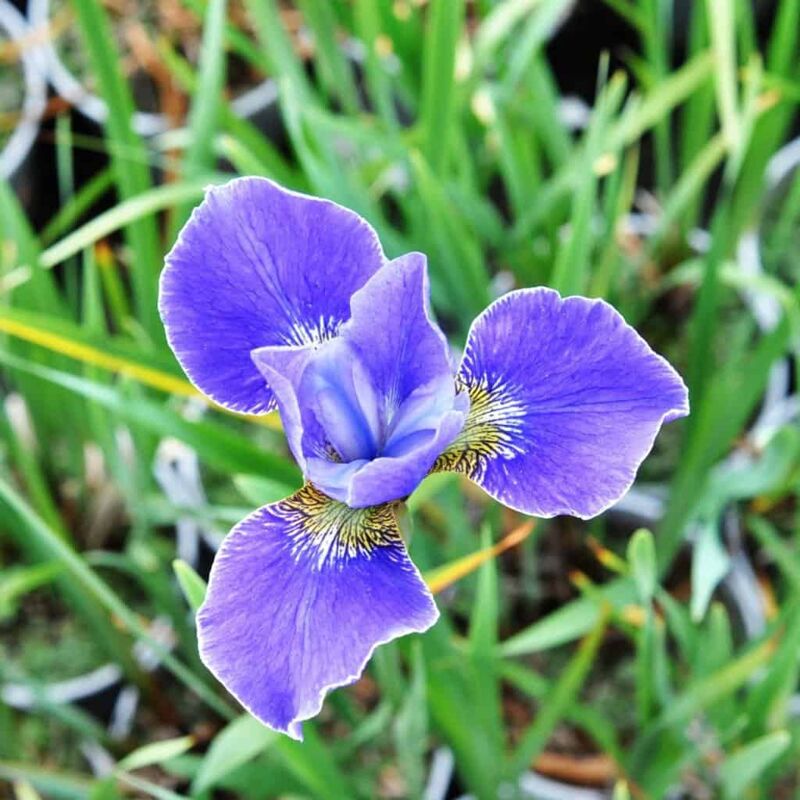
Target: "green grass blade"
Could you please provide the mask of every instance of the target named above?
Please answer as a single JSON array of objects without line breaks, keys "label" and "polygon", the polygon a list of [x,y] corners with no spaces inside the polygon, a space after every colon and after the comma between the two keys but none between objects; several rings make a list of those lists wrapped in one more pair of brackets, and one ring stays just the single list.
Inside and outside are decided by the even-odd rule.
[{"label": "green grass blade", "polygon": [[[117,230],[124,227],[133,225],[158,212],[183,202],[200,200],[209,183],[220,183],[225,179],[219,176],[210,175],[201,179],[161,186],[147,190],[118,204],[111,209],[98,215],[42,252],[38,262],[42,268],[50,268],[62,262]],[[158,273],[163,266],[159,260]]]},{"label": "green grass blade", "polygon": [[[209,705],[224,716],[230,716],[230,709],[207,686],[204,682],[192,673],[177,659],[165,650],[164,646],[152,638],[135,613],[86,563],[83,558],[68,545],[34,513],[21,497],[4,480],[0,479],[0,502],[26,532],[44,559],[57,561],[62,564],[69,577],[80,591],[97,602],[106,612],[115,616],[120,624],[131,634],[143,640],[160,655],[166,667]],[[118,659],[123,657],[124,650],[117,654]]]},{"label": "green grass blade", "polygon": [[603,636],[606,624],[605,617],[601,615],[593,630],[581,643],[577,651],[554,686],[551,695],[541,704],[533,723],[523,736],[509,760],[507,771],[510,776],[516,776],[528,769],[536,757],[541,753],[557,723],[563,716],[568,708],[573,702],[591,668],[594,658]]},{"label": "green grass blade", "polygon": [[179,559],[173,560],[173,570],[183,593],[193,612],[197,612],[205,598],[207,587],[206,582],[185,562]]},{"label": "green grass blade", "polygon": [[218,783],[236,769],[256,758],[273,745],[278,735],[250,715],[246,714],[234,719],[216,736],[203,759],[192,785],[192,794],[205,792]]},{"label": "green grass blade", "polygon": [[284,481],[290,492],[300,487],[300,471],[288,461],[259,447],[251,441],[219,425],[206,421],[189,421],[167,407],[139,397],[132,398],[116,388],[99,384],[64,372],[29,364],[0,350],[0,363],[63,387],[102,406],[122,418],[160,436],[173,436],[185,442],[196,450],[201,457],[220,470],[267,476],[277,481]]},{"label": "green grass blade", "polygon": [[787,731],[775,731],[751,742],[729,756],[720,767],[720,778],[722,786],[723,796],[729,800],[737,800],[747,795],[750,788],[754,786],[764,771],[787,750],[791,742],[791,737]]},{"label": "green grass blade", "polygon": [[321,81],[330,97],[338,99],[347,113],[356,115],[359,111],[360,103],[352,69],[345,54],[338,36],[336,16],[331,3],[326,0],[300,0],[299,4],[306,21],[313,32],[315,47],[315,58],[319,67]]},{"label": "green grass blade", "polygon": [[423,150],[433,172],[439,174],[444,168],[448,152],[449,136],[454,125],[453,114],[455,106],[455,63],[456,49],[462,30],[464,18],[464,0],[450,0],[431,4],[429,9],[426,33],[423,42],[423,68],[419,124],[421,128]]},{"label": "green grass blade", "polygon": [[[151,181],[147,166],[147,156],[144,145],[132,126],[134,107],[132,96],[121,68],[121,61],[114,47],[115,39],[100,0],[73,0],[73,6],[86,47],[93,72],[98,78],[101,94],[109,109],[105,125],[112,146],[111,159],[120,198],[125,201],[150,189]],[[138,317],[144,328],[155,340],[160,340],[162,335],[156,307],[158,276],[161,266],[162,252],[157,229],[152,219],[143,219],[129,222],[126,228],[128,243],[134,255],[132,277]]]},{"label": "green grass blade", "polygon": [[303,63],[295,52],[292,41],[284,26],[280,9],[274,0],[246,0],[245,2],[258,39],[273,74],[291,83],[295,92],[302,98],[303,102],[313,102],[314,94],[304,71]]},{"label": "green grass blade", "polygon": [[[225,83],[226,69],[224,39],[227,0],[209,0],[204,20],[198,80],[193,97],[188,121],[190,142],[182,161],[181,170],[185,180],[192,180],[212,170],[214,166],[214,137],[221,117],[221,101]],[[191,210],[191,205],[181,204],[176,210],[172,219],[170,242],[174,239],[178,229],[184,224]]]}]

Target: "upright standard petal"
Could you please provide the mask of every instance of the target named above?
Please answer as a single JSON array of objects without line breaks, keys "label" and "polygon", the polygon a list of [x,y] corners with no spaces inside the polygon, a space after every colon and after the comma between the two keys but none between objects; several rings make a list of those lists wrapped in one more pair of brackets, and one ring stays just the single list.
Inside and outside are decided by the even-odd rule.
[{"label": "upright standard petal", "polygon": [[683,381],[666,360],[654,353],[620,314],[604,301],[575,297],[563,298],[549,288],[514,291],[497,301],[473,322],[457,381],[469,393],[471,408],[464,430],[437,462],[436,469],[463,472],[501,503],[528,514],[545,517],[563,514],[589,518],[609,507],[627,491],[663,423],[688,414],[688,393]]},{"label": "upright standard petal", "polygon": [[251,359],[251,350],[268,345],[303,346],[330,338],[350,315],[349,299],[386,261],[374,230],[359,215],[332,202],[294,193],[262,178],[243,178],[209,189],[203,202],[194,212],[166,260],[166,268],[162,274],[159,307],[171,347],[192,382],[211,399],[227,408],[244,413],[264,413],[274,408],[274,395]]},{"label": "upright standard petal", "polygon": [[301,740],[301,722],[319,713],[326,691],[356,681],[375,647],[399,636],[428,629],[439,616],[430,593],[406,552],[391,505],[353,510],[307,486],[291,497],[260,509],[236,526],[224,541],[213,566],[206,599],[198,614],[198,634],[201,657],[206,665],[248,711],[270,727]]},{"label": "upright standard petal", "polygon": [[338,336],[315,350],[300,373],[294,367],[299,361],[284,348],[265,347],[254,351],[253,359],[275,392],[290,442],[301,442],[300,454],[292,447],[307,478],[326,494],[353,507],[365,507],[403,498],[412,492],[464,425],[468,401],[466,395],[456,395],[446,340],[429,315],[425,256],[413,253],[391,262],[376,274],[352,298],[350,320],[340,328]]}]

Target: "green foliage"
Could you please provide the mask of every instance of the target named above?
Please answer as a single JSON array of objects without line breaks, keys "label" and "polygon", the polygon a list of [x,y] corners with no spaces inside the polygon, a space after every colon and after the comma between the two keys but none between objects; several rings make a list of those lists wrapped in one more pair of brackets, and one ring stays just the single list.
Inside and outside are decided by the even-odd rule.
[{"label": "green foliage", "polygon": [[[797,562],[800,455],[796,397],[760,419],[781,366],[795,356],[800,323],[797,258],[800,169],[775,185],[767,166],[796,126],[800,86],[800,1],[781,0],[765,25],[750,3],[728,0],[692,3],[686,30],[672,30],[672,0],[605,0],[636,43],[593,64],[587,118],[576,128],[565,122],[561,75],[545,47],[572,4],[563,0],[297,1],[293,10],[275,0],[179,0],[180,11],[196,21],[196,51],[159,34],[150,52],[186,111],[178,129],[145,141],[131,126],[135,97],[107,3],[74,0],[70,18],[97,91],[110,109],[100,139],[81,138],[63,113],[55,126],[59,208],[44,225],[8,183],[0,184],[0,561],[0,682],[22,683],[36,700],[25,710],[0,705],[0,794],[84,799],[210,797],[216,790],[248,799],[423,797],[435,752],[454,755],[455,787],[483,800],[509,795],[528,769],[549,772],[556,744],[575,775],[588,754],[605,770],[593,781],[619,798],[661,798],[675,791],[724,798],[795,797],[800,789],[797,692],[800,687],[800,569]],[[688,377],[693,416],[664,430],[635,487],[641,492],[656,483],[661,512],[632,521],[608,512],[592,523],[538,520],[535,535],[439,594],[442,619],[429,633],[380,647],[360,684],[334,693],[300,745],[237,713],[199,661],[193,619],[206,583],[176,550],[175,524],[191,521],[213,542],[252,508],[289,494],[302,480],[276,427],[201,408],[165,343],[156,308],[158,272],[179,228],[208,185],[238,174],[259,174],[351,206],[375,225],[389,255],[420,249],[429,255],[433,306],[457,346],[472,319],[503,287],[540,285],[606,298]],[[411,499],[412,554],[424,572],[454,563],[520,527],[522,519],[501,513],[452,475],[435,475]],[[127,739],[115,739],[82,706],[49,700],[43,674],[57,681],[111,661],[139,691],[141,714]],[[205,494],[189,507],[168,498],[153,472],[163,441],[177,439],[197,454]],[[279,97],[263,118],[238,119],[230,97],[242,75],[274,78]],[[115,767],[110,777],[94,779],[80,749],[87,740],[105,748]],[[84,146],[108,154],[109,165],[76,186]],[[133,653],[155,651],[162,666],[152,674]],[[71,652],[54,642],[58,631],[77,631]],[[169,646],[156,635],[156,619],[169,621]],[[752,235],[764,272],[752,271]],[[767,325],[754,298],[776,311]]]}]

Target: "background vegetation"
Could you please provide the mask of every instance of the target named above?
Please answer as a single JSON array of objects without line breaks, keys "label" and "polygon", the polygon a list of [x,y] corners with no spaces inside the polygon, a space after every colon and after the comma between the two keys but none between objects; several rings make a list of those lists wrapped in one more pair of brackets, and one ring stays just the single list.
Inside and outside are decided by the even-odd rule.
[{"label": "background vegetation", "polygon": [[[800,533],[797,522],[800,463],[796,378],[800,157],[794,144],[800,95],[800,2],[629,0],[573,3],[568,0],[300,0],[292,7],[269,0],[171,0],[162,3],[78,0],[69,5],[30,0],[25,29],[0,51],[6,103],[25,53],[53,85],[35,150],[0,186],[0,779],[15,798],[221,797],[410,798],[786,798],[800,797]],[[412,500],[412,554],[437,592],[443,618],[430,633],[381,647],[361,682],[333,694],[302,745],[274,734],[243,715],[197,660],[193,618],[214,549],[227,529],[253,508],[295,490],[299,480],[276,421],[235,418],[205,405],[185,381],[164,340],[155,300],[164,255],[206,185],[253,173],[346,204],[372,221],[391,256],[414,249],[430,255],[434,309],[457,347],[476,313],[507,288],[540,284],[608,299],[687,377],[693,416],[665,429],[629,498],[594,522],[525,520],[490,503],[453,475],[428,479]],[[16,105],[0,117],[6,132],[19,120]]]}]

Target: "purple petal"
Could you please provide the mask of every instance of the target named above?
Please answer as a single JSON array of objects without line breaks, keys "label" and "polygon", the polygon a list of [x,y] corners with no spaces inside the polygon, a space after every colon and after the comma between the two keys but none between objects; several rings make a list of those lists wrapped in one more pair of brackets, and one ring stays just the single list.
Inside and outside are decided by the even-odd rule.
[{"label": "purple petal", "polygon": [[291,497],[257,511],[236,526],[223,543],[212,569],[207,596],[198,616],[200,653],[205,664],[249,712],[270,727],[301,740],[301,722],[318,714],[327,690],[351,683],[359,677],[376,646],[403,635],[427,630],[439,616],[430,592],[406,552],[391,505],[352,511],[308,486]]},{"label": "purple petal", "polygon": [[429,287],[426,258],[422,253],[409,253],[390,262],[386,268],[375,274],[351,299],[351,319],[341,332],[342,336],[360,355],[379,393],[396,408],[420,387],[451,374],[448,345],[444,335],[432,319],[429,310]]},{"label": "purple petal", "polygon": [[320,353],[301,390],[306,400],[313,398],[314,415],[325,432],[329,442],[343,461],[373,457],[380,446],[381,428],[381,408],[382,400],[368,373],[362,359],[347,341],[341,337],[327,345],[324,351]]},{"label": "purple petal", "polygon": [[171,347],[192,382],[215,402],[242,413],[263,413],[274,408],[273,394],[251,359],[251,350],[268,345],[303,346],[329,338],[350,315],[350,297],[386,262],[374,230],[358,215],[332,202],[290,192],[263,178],[241,178],[211,189],[184,228],[168,257],[161,281],[160,310]]},{"label": "purple petal", "polygon": [[435,428],[426,428],[397,442],[386,457],[379,457],[367,463],[354,474],[347,487],[346,504],[356,508],[368,505],[376,498],[383,497],[404,498],[410,495],[432,468],[438,456],[458,435],[463,428],[468,410],[468,399],[464,393],[455,397],[453,407],[438,419]]},{"label": "purple petal", "polygon": [[574,297],[563,299],[549,288],[512,292],[490,306],[472,325],[457,381],[470,393],[471,409],[463,432],[437,462],[436,469],[463,472],[496,499],[515,510],[542,517],[567,514],[588,519],[610,506],[629,489],[662,424],[689,413],[687,390],[679,375],[605,301]]},{"label": "purple petal", "polygon": [[[376,274],[352,297],[350,320],[342,326],[336,339],[318,346],[302,371],[286,372],[286,348],[261,348],[252,357],[274,389],[290,442],[301,441],[301,454],[291,445],[308,479],[326,494],[353,507],[367,507],[409,496],[432,467],[437,457],[458,434],[465,422],[468,398],[456,395],[446,339],[428,314],[428,285],[424,255],[410,254],[391,262]],[[285,373],[283,381],[276,379],[276,373]]]},{"label": "purple petal", "polygon": [[[294,386],[298,385],[307,366],[315,352],[313,347],[274,346],[261,348],[252,352],[252,359],[269,385],[280,407],[281,419],[290,449],[300,467],[304,470],[305,462],[302,445],[304,430],[303,409],[300,408]],[[316,438],[321,440],[322,434],[318,432]]]}]

